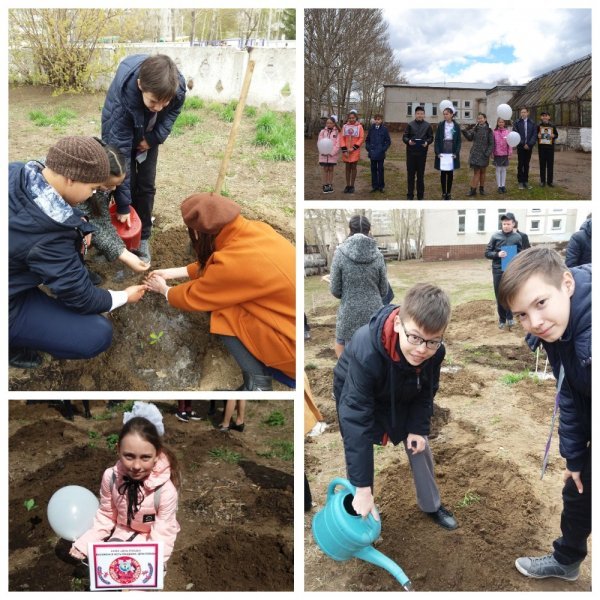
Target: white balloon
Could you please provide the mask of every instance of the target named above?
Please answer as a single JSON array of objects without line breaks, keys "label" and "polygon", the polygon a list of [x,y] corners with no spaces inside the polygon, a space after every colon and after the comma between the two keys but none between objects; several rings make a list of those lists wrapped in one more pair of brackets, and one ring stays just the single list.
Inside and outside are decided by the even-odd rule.
[{"label": "white balloon", "polygon": [[444,100],[440,102],[439,106],[439,110],[440,114],[447,108],[451,108],[455,113],[455,110],[452,101],[448,100]]},{"label": "white balloon", "polygon": [[99,501],[91,491],[81,486],[70,485],[59,489],[51,496],[47,509],[48,521],[53,531],[60,537],[70,541],[75,540],[92,527],[94,518],[99,506]]},{"label": "white balloon", "polygon": [[507,104],[502,104],[497,107],[496,111],[498,117],[503,119],[504,120],[510,120],[512,116],[512,108]]},{"label": "white balloon", "polygon": [[332,140],[328,138],[324,138],[319,140],[317,145],[320,153],[324,155],[328,155],[332,152],[334,144]]},{"label": "white balloon", "polygon": [[521,137],[519,133],[515,131],[511,131],[506,138],[506,141],[508,145],[514,148],[515,147],[521,142]]}]

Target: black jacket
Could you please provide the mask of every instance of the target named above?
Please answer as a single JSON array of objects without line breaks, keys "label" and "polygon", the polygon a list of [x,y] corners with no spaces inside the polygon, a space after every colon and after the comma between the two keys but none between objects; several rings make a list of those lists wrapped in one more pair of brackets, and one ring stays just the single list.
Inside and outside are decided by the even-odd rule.
[{"label": "black jacket", "polygon": [[[407,154],[421,155],[426,154],[429,147],[433,142],[433,132],[431,124],[426,121],[417,122],[415,119],[407,124],[402,140],[406,145]],[[423,145],[410,145],[408,142],[415,139],[421,139],[427,144],[424,148]]]},{"label": "black jacket", "polygon": [[[136,147],[144,137],[151,147],[161,144],[167,139],[184,103],[186,90],[186,84],[183,75],[179,72],[179,86],[175,95],[168,106],[157,114],[157,120],[151,132],[145,131],[151,113],[145,107],[137,82],[141,65],[149,55],[132,55],[125,58],[120,64],[107,93],[102,112],[102,138],[105,143],[114,145],[120,150],[130,165]],[[129,168],[125,180],[115,191],[115,200],[120,214],[128,214],[131,201],[130,178],[131,169]]]},{"label": "black jacket", "polygon": [[512,245],[517,245],[517,252],[521,252],[522,248],[522,240],[521,235],[513,230],[510,234],[506,234],[501,230],[493,234],[486,248],[485,257],[492,260],[492,271],[495,273],[502,273],[501,258],[497,255],[502,249],[503,246]]},{"label": "black jacket", "polygon": [[391,144],[391,139],[387,127],[382,124],[378,128],[373,124],[369,129],[366,138],[365,144],[370,160],[384,160],[387,151]]},{"label": "black jacket", "polygon": [[33,201],[33,196],[27,185],[23,163],[10,163],[9,168],[9,297],[11,315],[18,309],[20,295],[44,283],[66,307],[81,314],[97,314],[109,311],[112,305],[112,297],[108,291],[94,286],[88,276],[80,251],[83,237],[96,229],[82,218],[83,214],[75,208],[72,216],[64,222],[57,222],[44,213]]},{"label": "black jacket", "polygon": [[574,267],[592,262],[592,223],[591,218],[584,221],[579,230],[572,235],[567,245],[565,262],[568,267]]},{"label": "black jacket", "polygon": [[352,484],[359,487],[372,486],[374,473],[373,444],[381,444],[386,433],[394,444],[401,442],[410,433],[426,436],[430,431],[430,420],[433,413],[433,400],[439,386],[440,367],[445,355],[443,344],[433,356],[418,367],[411,366],[402,356],[398,343],[398,334],[386,335],[386,342],[394,347],[399,359],[394,361],[384,345],[383,337],[389,326],[389,321],[398,310],[399,306],[387,305],[374,314],[369,323],[358,329],[346,346],[334,370],[334,392],[341,431],[344,443],[348,477]]}]

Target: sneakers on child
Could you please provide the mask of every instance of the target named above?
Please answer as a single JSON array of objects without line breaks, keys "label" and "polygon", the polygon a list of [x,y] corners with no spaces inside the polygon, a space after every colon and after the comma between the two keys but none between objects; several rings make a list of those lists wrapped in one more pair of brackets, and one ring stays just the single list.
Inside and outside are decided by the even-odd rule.
[{"label": "sneakers on child", "polygon": [[508,319],[506,323],[506,324],[510,330],[514,325],[514,320],[510,319]]},{"label": "sneakers on child", "polygon": [[501,330],[505,328],[505,322],[499,322],[498,325],[499,329],[501,329]]},{"label": "sneakers on child", "polygon": [[576,580],[579,576],[579,569],[581,562],[573,563],[569,565],[564,565],[558,562],[552,554],[539,557],[521,557],[515,560],[515,565],[518,571],[526,576],[534,578],[543,578],[554,577],[570,581]]},{"label": "sneakers on child", "polygon": [[458,524],[452,513],[441,504],[437,511],[431,513],[427,513],[434,521],[437,524],[443,528],[449,530],[453,530],[457,528]]},{"label": "sneakers on child", "polygon": [[189,422],[190,418],[189,413],[188,413],[184,411],[176,411],[175,415],[177,419],[183,422]]},{"label": "sneakers on child", "polygon": [[325,193],[333,193],[334,189],[332,184],[327,184],[327,190],[326,188]]},{"label": "sneakers on child", "polygon": [[192,420],[198,421],[204,419],[199,414],[194,411],[192,411],[187,413],[187,416]]}]

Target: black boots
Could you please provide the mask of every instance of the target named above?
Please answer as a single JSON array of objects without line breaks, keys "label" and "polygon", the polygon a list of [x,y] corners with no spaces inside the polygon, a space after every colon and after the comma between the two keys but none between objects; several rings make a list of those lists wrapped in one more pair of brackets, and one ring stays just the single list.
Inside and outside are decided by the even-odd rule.
[{"label": "black boots", "polygon": [[484,187],[480,185],[479,190],[480,195],[485,195]]},{"label": "black boots", "polygon": [[477,189],[473,187],[470,187],[470,190],[467,195],[468,196],[470,197],[478,195],[477,194]]},{"label": "black boots", "polygon": [[40,354],[34,350],[27,348],[9,348],[9,365],[16,368],[29,369],[39,367],[42,363],[42,358]]},{"label": "black boots", "polygon": [[243,376],[244,384],[243,391],[272,391],[272,377],[269,375],[261,375],[253,374],[243,371]]}]

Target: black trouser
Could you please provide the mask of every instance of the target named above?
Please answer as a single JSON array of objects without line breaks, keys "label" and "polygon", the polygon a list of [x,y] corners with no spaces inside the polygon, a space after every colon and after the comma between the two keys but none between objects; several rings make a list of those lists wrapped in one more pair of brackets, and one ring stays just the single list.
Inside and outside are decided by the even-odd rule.
[{"label": "black trouser", "polygon": [[385,185],[384,178],[384,159],[379,160],[370,160],[371,168],[372,188],[377,189],[384,189]]},{"label": "black trouser", "polygon": [[424,195],[424,176],[427,154],[415,154],[407,151],[406,159],[407,169],[407,199],[414,199],[415,177],[416,174],[416,183],[417,199],[423,199]]},{"label": "black trouser", "polygon": [[563,501],[563,510],[561,516],[561,530],[562,536],[554,541],[554,557],[560,564],[571,564],[582,561],[587,556],[587,540],[591,532],[591,514],[592,508],[591,499],[592,495],[591,472],[591,448],[589,448],[580,476],[583,486],[583,494],[579,493],[574,482],[571,478],[567,481],[562,491]]},{"label": "black trouser", "polygon": [[270,375],[270,371],[262,362],[252,355],[248,349],[244,345],[238,337],[218,334],[219,339],[222,341],[229,352],[237,362],[242,371],[255,375]]},{"label": "black trouser", "polygon": [[152,214],[156,189],[155,185],[158,154],[158,145],[152,147],[148,150],[146,159],[141,163],[136,162],[134,154],[131,160],[130,189],[131,193],[132,205],[138,214],[142,224],[141,239],[147,239],[151,236],[152,222]]},{"label": "black trouser", "polygon": [[529,171],[529,167],[532,154],[532,150],[531,146],[527,151],[523,145],[518,145],[517,148],[518,159],[517,170],[517,178],[519,183],[528,183]]},{"label": "black trouser", "polygon": [[[504,323],[508,320],[512,320],[513,316],[512,312],[504,307],[497,301],[497,310],[499,317],[499,322]],[[493,271],[493,279],[494,289],[496,300],[498,297],[498,290],[503,273],[499,272]]]},{"label": "black trouser", "polygon": [[441,182],[442,194],[446,195],[450,195],[452,187],[453,179],[453,171],[441,171]]},{"label": "black trouser", "polygon": [[554,145],[538,145],[538,151],[540,167],[540,179],[541,183],[553,183],[554,150]]}]

